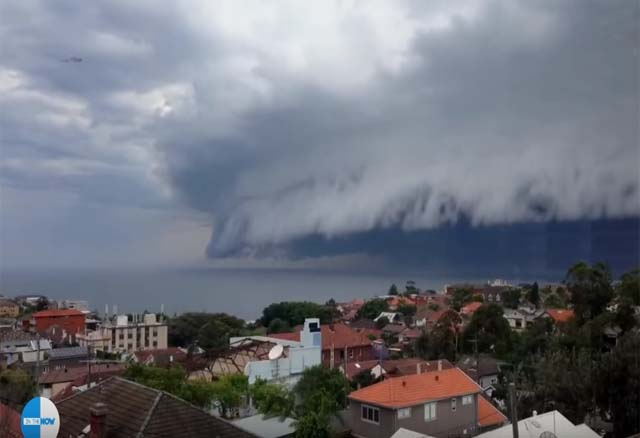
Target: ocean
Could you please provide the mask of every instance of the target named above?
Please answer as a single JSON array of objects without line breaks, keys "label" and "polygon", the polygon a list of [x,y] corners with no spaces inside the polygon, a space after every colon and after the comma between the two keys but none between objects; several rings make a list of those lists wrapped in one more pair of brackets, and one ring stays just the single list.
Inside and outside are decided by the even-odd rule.
[{"label": "ocean", "polygon": [[[293,300],[307,300],[322,303],[332,298],[338,301],[347,301],[357,297],[365,298],[386,293],[393,282],[402,290],[407,280],[413,280],[422,289],[441,290],[444,284],[466,281],[485,281],[491,278],[439,278],[432,276],[401,277],[390,274],[371,274],[322,271],[261,269],[253,270],[227,269],[203,269],[105,271],[88,270],[32,271],[8,271],[0,273],[0,293],[9,296],[28,294],[42,294],[54,299],[78,299],[87,300],[91,308],[103,313],[106,305],[117,305],[119,313],[141,312],[145,310],[159,312],[162,304],[167,314],[191,311],[226,312],[248,320],[259,318],[263,308],[274,302]],[[515,283],[523,280],[506,278]]]}]

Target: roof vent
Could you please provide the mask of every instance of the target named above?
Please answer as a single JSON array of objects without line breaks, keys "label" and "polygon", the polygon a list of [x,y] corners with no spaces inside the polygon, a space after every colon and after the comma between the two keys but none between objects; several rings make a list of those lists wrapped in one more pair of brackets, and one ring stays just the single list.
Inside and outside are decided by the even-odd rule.
[{"label": "roof vent", "polygon": [[439,381],[439,376],[437,375],[435,375],[435,381]]},{"label": "roof vent", "polygon": [[402,386],[405,387],[406,385],[406,381],[403,380],[402,382]]}]

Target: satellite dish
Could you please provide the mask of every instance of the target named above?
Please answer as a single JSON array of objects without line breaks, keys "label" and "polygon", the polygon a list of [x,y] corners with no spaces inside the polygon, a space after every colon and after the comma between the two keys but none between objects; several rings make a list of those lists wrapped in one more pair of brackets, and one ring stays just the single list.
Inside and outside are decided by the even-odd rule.
[{"label": "satellite dish", "polygon": [[273,347],[272,347],[268,354],[269,361],[270,360],[275,360],[279,359],[282,355],[284,351],[283,345],[281,344],[277,344]]},{"label": "satellite dish", "polygon": [[355,363],[355,367],[359,369],[361,368],[360,364],[359,363]]}]

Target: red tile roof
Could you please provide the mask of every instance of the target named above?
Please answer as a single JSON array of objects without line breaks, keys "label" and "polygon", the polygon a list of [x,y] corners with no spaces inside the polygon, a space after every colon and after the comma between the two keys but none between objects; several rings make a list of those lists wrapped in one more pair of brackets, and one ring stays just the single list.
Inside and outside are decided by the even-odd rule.
[{"label": "red tile roof", "polygon": [[36,312],[33,316],[34,318],[51,317],[74,316],[85,315],[81,311],[74,309],[66,309],[62,310],[47,310]]},{"label": "red tile roof", "polygon": [[20,438],[23,436],[21,430],[21,415],[18,411],[0,402],[0,436],[11,438]]},{"label": "red tile roof", "polygon": [[[83,377],[86,377],[88,373],[88,366],[80,366],[53,370],[41,374],[38,380],[38,384],[48,384],[68,382],[72,382]],[[92,378],[97,375],[106,373],[111,374],[122,374],[126,368],[124,364],[95,364],[91,366],[91,372]]]},{"label": "red tile roof", "polygon": [[457,368],[387,379],[381,382],[361,389],[351,393],[349,399],[375,405],[392,408],[397,408],[411,406],[429,401],[482,392],[481,388],[462,371]]},{"label": "red tile roof", "polygon": [[[406,375],[417,374],[418,364],[420,364],[421,373],[430,372],[436,370],[438,365],[438,361],[425,361],[419,358],[404,358],[400,359],[384,360],[381,362],[377,359],[364,361],[352,361],[347,363],[347,367],[346,376],[351,379],[361,373],[372,370],[377,364],[381,363],[382,367],[389,375]],[[442,369],[449,369],[454,366],[447,360],[441,360]]]},{"label": "red tile roof", "polygon": [[570,309],[547,309],[547,312],[552,319],[557,323],[566,323],[575,316],[574,311]]},{"label": "red tile roof", "polygon": [[468,314],[472,314],[478,310],[483,304],[482,302],[472,302],[462,307],[460,313],[470,315]]},{"label": "red tile roof", "polygon": [[508,418],[487,400],[482,396],[478,396],[478,422],[481,427],[485,427],[503,424],[507,422]]},{"label": "red tile roof", "polygon": [[[333,348],[337,349],[367,345],[372,343],[368,336],[370,334],[376,334],[376,332],[368,330],[356,330],[344,324],[335,324],[331,325],[321,325],[322,341],[322,349],[324,350]],[[300,332],[293,332],[291,333],[280,333],[267,335],[274,338],[300,342]]]}]

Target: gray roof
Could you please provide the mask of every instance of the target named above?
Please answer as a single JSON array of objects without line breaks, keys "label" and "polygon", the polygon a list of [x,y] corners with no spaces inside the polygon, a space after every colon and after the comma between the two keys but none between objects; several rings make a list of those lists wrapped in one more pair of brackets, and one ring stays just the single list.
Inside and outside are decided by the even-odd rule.
[{"label": "gray roof", "polygon": [[107,404],[107,435],[111,438],[133,438],[137,437],[172,438],[180,436],[187,436],[195,438],[250,438],[255,436],[222,419],[215,417],[200,409],[168,393],[154,389],[117,377],[112,377],[91,388],[76,394],[57,403],[61,425],[59,436],[79,436],[89,423],[91,407],[98,401]]},{"label": "gray roof", "polygon": [[261,414],[258,414],[235,421],[233,424],[242,429],[264,438],[277,438],[289,436],[295,434],[295,429],[293,425],[294,420],[290,418],[266,417]]},{"label": "gray roof", "polygon": [[65,359],[87,357],[88,355],[88,351],[87,347],[78,346],[74,347],[57,348],[52,350],[48,353],[50,360],[60,360]]}]

